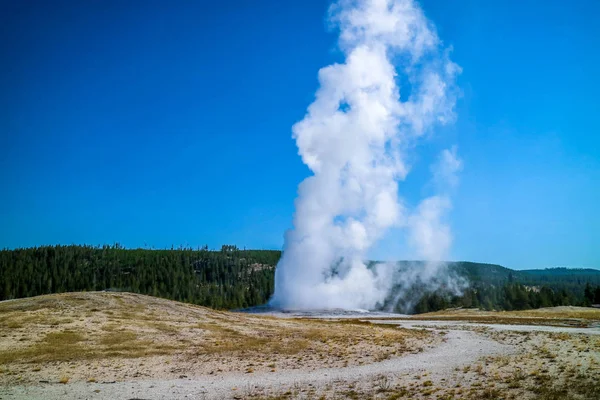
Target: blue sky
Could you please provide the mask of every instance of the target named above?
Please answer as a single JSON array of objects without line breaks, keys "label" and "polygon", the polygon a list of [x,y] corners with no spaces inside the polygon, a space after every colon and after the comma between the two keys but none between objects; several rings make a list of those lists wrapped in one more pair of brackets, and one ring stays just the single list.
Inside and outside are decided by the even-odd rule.
[{"label": "blue sky", "polygon": [[[308,175],[291,138],[291,126],[303,116],[315,93],[318,68],[342,59],[336,47],[336,33],[326,30],[326,1],[247,1],[228,2],[101,1],[83,2],[0,2],[0,188],[0,248],[62,243],[97,244],[119,242],[128,247],[184,245],[218,247],[225,242],[251,248],[282,248],[284,231],[290,227],[297,184]],[[412,202],[422,197],[431,159],[442,149],[455,144],[464,163],[451,217],[454,237],[452,259],[499,263],[516,269],[561,266],[600,267],[600,50],[600,1],[441,1],[427,0],[420,3],[463,72],[458,82],[463,94],[457,103],[457,123],[436,131],[421,147],[413,171],[400,190]],[[373,251],[373,258],[397,258],[394,234]]]}]

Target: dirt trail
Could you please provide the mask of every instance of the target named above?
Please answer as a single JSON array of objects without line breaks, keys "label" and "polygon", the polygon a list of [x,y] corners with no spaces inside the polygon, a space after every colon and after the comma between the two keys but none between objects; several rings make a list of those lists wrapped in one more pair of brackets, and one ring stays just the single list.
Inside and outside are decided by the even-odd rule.
[{"label": "dirt trail", "polygon": [[407,320],[371,319],[363,318],[377,324],[389,324],[404,328],[442,330],[446,332],[443,342],[437,346],[418,353],[357,366],[311,369],[307,366],[296,369],[279,369],[275,372],[257,372],[251,373],[231,372],[218,375],[203,375],[192,378],[173,379],[169,378],[128,381],[120,381],[113,383],[95,383],[76,381],[67,384],[45,383],[0,387],[0,399],[38,399],[42,400],[65,399],[214,399],[247,398],[249,394],[261,393],[264,388],[270,393],[277,393],[292,387],[306,388],[311,387],[322,388],[335,383],[372,382],[382,375],[397,378],[425,375],[435,381],[450,381],[457,367],[470,365],[487,356],[518,354],[524,350],[515,344],[503,344],[481,330],[476,328],[484,327],[494,331],[567,333],[577,337],[595,337],[600,334],[600,327],[582,328],[532,325],[510,325],[483,323],[471,323],[464,321]]},{"label": "dirt trail", "polygon": [[208,376],[196,379],[156,380],[129,382],[120,382],[109,384],[76,382],[68,385],[54,384],[42,384],[34,386],[16,386],[4,390],[0,389],[0,398],[5,399],[99,399],[103,398],[122,399],[179,399],[186,398],[212,399],[241,398],[249,392],[256,391],[256,387],[274,390],[299,384],[320,386],[337,381],[354,381],[373,378],[379,375],[395,374],[396,375],[422,373],[426,371],[432,376],[445,377],[456,367],[473,362],[484,356],[496,354],[506,354],[514,351],[510,347],[483,337],[474,332],[457,330],[450,330],[446,337],[446,341],[437,347],[424,352],[405,356],[367,365],[342,368],[326,368],[309,371],[305,370],[284,370],[273,373],[249,374],[230,374],[216,377]]}]

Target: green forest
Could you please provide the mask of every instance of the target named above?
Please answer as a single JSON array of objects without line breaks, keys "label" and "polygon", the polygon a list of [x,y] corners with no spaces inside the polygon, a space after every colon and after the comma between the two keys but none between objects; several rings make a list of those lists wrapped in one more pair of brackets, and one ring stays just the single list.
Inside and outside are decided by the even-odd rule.
[{"label": "green forest", "polygon": [[412,310],[417,313],[421,313],[455,307],[476,308],[488,310],[523,310],[544,307],[572,305],[583,306],[589,306],[593,304],[600,304],[600,286],[585,285],[581,295],[576,291],[570,291],[566,289],[552,289],[547,286],[537,286],[533,287],[513,282],[499,286],[493,285],[485,285],[478,283],[465,290],[461,296],[453,296],[437,292],[424,294]]},{"label": "green forest", "polygon": [[[243,250],[231,245],[225,245],[219,250],[180,248],[167,250],[127,249],[117,244],[109,246],[50,246],[0,251],[0,300],[74,291],[127,291],[161,297],[221,309],[237,309],[265,304],[273,292],[275,267],[281,255],[281,251],[265,250]],[[385,303],[385,309],[422,313],[452,307],[476,307],[492,310],[515,310],[561,305],[574,305],[587,306],[600,303],[600,271],[589,269],[554,269],[515,271],[498,265],[466,262],[450,262],[449,267],[450,272],[468,281],[468,287],[459,297],[443,289],[432,292],[418,285],[405,289],[407,294],[395,304]],[[407,262],[399,262],[400,271]],[[389,299],[398,299],[393,292]]]},{"label": "green forest", "polygon": [[220,251],[213,251],[203,248],[194,250],[185,248],[166,250],[126,249],[117,244],[112,246],[93,247],[89,246],[52,246],[0,251],[0,300],[34,296],[44,294],[78,291],[94,291],[103,290],[126,291],[150,295],[222,309],[242,308],[265,303],[273,291],[274,266],[280,257],[280,251],[241,250],[233,246],[223,246]]}]

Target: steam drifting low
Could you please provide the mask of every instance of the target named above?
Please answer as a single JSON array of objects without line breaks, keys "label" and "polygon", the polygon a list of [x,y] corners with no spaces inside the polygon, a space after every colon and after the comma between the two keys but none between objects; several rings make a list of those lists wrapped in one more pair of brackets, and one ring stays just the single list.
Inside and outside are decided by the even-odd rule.
[{"label": "steam drifting low", "polygon": [[[454,148],[443,151],[432,170],[432,181],[439,193],[423,200],[414,210],[406,208],[398,192],[398,182],[404,180],[409,171],[407,156],[418,140],[436,124],[452,122],[455,99],[454,81],[461,68],[449,60],[449,51],[442,48],[434,27],[413,0],[360,0],[337,2],[330,7],[329,20],[339,31],[339,45],[345,57],[344,63],[326,66],[318,72],[320,87],[303,120],[293,125],[293,135],[303,161],[314,173],[299,185],[293,229],[286,233],[284,251],[276,270],[275,292],[270,302],[272,306],[290,309],[375,309],[389,302],[390,292],[405,280],[427,283],[445,269],[438,261],[444,259],[451,243],[450,229],[442,219],[451,206],[449,194],[461,165]],[[428,261],[419,268],[401,274],[393,266],[385,264],[366,265],[366,252],[392,227],[406,229],[409,245],[420,258]],[[401,100],[399,82],[409,82],[410,93]],[[396,301],[403,296],[395,293]]]}]

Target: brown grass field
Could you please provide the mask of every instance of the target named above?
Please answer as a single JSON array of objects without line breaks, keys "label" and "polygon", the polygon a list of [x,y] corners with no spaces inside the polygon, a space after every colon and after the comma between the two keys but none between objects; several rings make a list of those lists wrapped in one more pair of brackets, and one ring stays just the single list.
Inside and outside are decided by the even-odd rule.
[{"label": "brown grass field", "polygon": [[370,318],[370,320],[380,319],[381,320],[409,320],[438,321],[460,321],[473,323],[492,324],[531,325],[585,327],[594,326],[600,323],[600,309],[595,308],[568,306],[555,307],[518,311],[487,311],[476,309],[452,309],[415,315],[404,318],[391,317],[375,318]]},{"label": "brown grass field", "polygon": [[427,332],[375,325],[354,320],[332,322],[312,320],[283,319],[239,313],[214,311],[206,308],[148,296],[126,293],[91,292],[49,295],[0,303],[0,385],[43,380],[54,381],[68,375],[71,382],[85,380],[108,381],[160,376],[165,377],[192,376],[240,371],[249,372],[356,365],[379,361],[408,352],[422,351],[424,337],[433,336]]},{"label": "brown grass field", "polygon": [[[137,294],[92,292],[60,294],[0,302],[0,398],[64,398],[129,398],[115,389],[120,381],[124,388],[152,383],[149,387],[169,391],[175,380],[202,381],[240,376],[256,378],[292,374],[296,371],[323,373],[329,369],[344,370],[348,367],[371,366],[386,360],[402,362],[403,357],[419,357],[444,346],[449,330],[454,330],[456,345],[445,345],[456,365],[450,369],[432,364],[407,374],[361,375],[351,374],[345,379],[337,379],[319,387],[306,382],[276,388],[267,386],[233,387],[229,395],[198,398],[277,399],[543,399],[600,399],[600,335],[581,333],[572,327],[588,327],[595,332],[600,322],[600,310],[576,307],[565,307],[513,312],[488,312],[476,310],[448,310],[405,318],[412,321],[463,321],[462,325],[433,327],[428,330],[402,328],[402,318],[398,324],[384,325],[352,319],[334,321],[314,319],[281,318],[220,311]],[[461,347],[482,346],[482,341],[495,344],[505,350],[461,364]],[[491,330],[490,324],[545,326],[546,331]],[[180,398],[156,394],[155,398]]]}]

